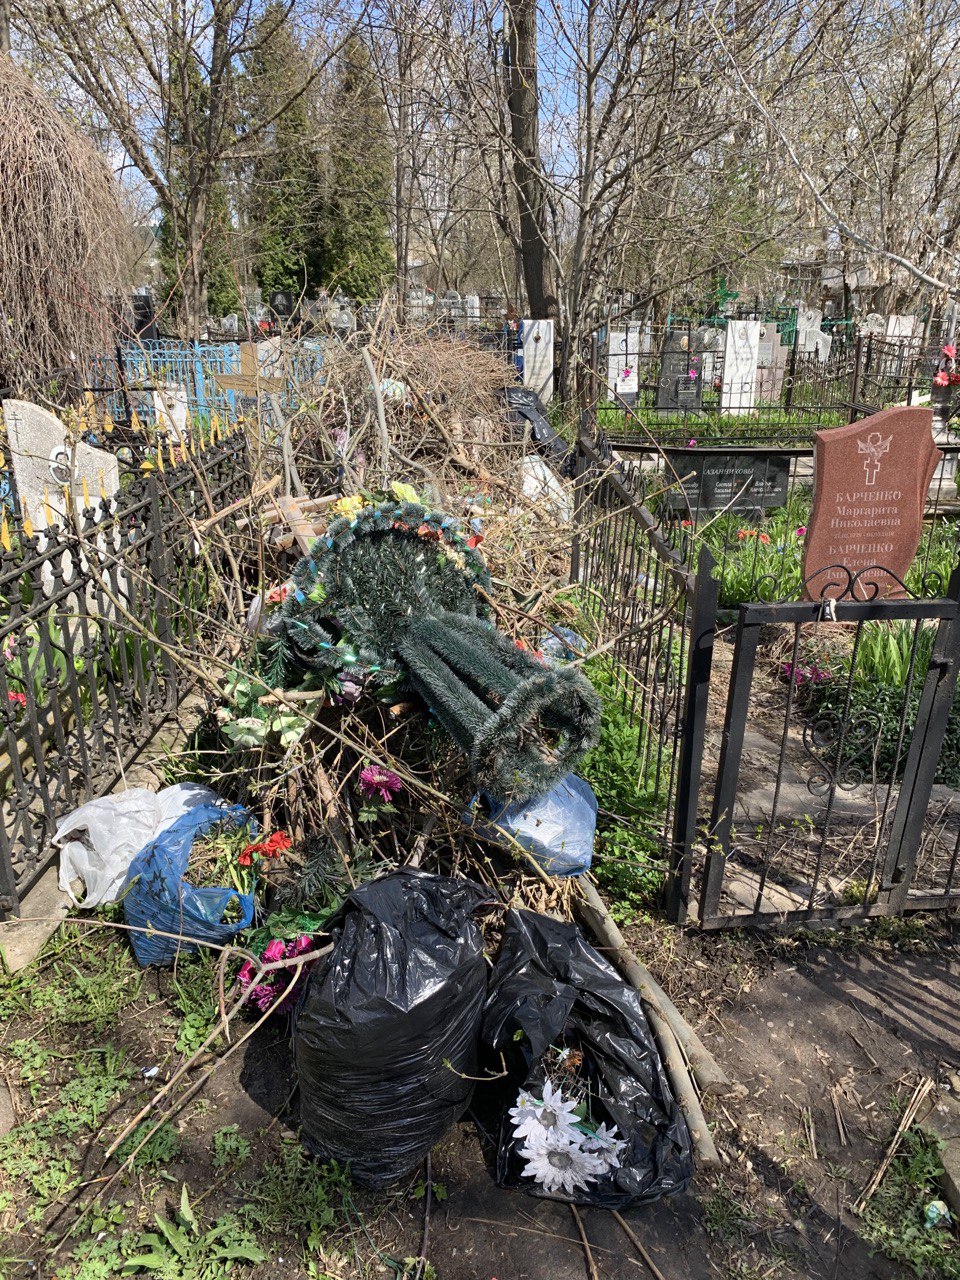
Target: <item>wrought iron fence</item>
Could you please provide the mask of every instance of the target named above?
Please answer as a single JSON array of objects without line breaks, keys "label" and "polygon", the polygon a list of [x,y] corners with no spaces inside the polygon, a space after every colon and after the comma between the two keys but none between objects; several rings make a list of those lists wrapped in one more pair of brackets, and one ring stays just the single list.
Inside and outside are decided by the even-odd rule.
[{"label": "wrought iron fence", "polygon": [[226,614],[229,591],[238,590],[239,558],[229,549],[230,521],[217,525],[226,535],[214,543],[198,535],[197,524],[250,492],[245,436],[237,432],[166,471],[128,477],[118,497],[77,512],[75,520],[35,530],[6,524],[0,563],[0,897],[0,918],[13,913],[55,855],[50,840],[57,820],[79,804],[108,790],[157,730],[191,680],[181,660],[195,650],[198,636]]}]

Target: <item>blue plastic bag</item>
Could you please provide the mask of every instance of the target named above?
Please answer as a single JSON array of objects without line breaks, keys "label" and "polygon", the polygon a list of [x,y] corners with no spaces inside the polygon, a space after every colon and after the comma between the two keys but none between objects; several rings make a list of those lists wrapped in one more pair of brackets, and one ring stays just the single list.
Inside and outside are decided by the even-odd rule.
[{"label": "blue plastic bag", "polygon": [[506,804],[484,793],[482,797],[491,812],[488,820],[481,819],[476,812],[476,797],[466,820],[480,836],[508,845],[513,841],[519,843],[548,874],[561,877],[581,874],[590,868],[595,835],[598,804],[592,789],[584,780],[573,774],[569,774],[545,795],[523,803]]},{"label": "blue plastic bag", "polygon": [[[256,829],[247,810],[240,805],[228,806],[205,804],[188,811],[156,839],[143,848],[131,864],[122,891],[126,923],[134,928],[129,936],[140,965],[170,966],[178,954],[197,951],[197,940],[224,945],[253,921],[254,894],[240,894],[233,887],[194,887],[185,878],[194,841],[222,822],[228,829],[250,824],[252,833]],[[229,901],[238,898],[242,915],[239,922],[223,923],[222,918]],[[176,937],[165,937],[139,931],[148,927]]]}]

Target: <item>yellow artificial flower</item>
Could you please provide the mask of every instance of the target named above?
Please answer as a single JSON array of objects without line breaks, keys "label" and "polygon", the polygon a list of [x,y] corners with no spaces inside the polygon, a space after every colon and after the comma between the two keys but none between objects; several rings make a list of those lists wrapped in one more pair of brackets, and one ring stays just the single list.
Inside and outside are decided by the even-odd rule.
[{"label": "yellow artificial flower", "polygon": [[355,517],[363,508],[364,502],[363,498],[358,494],[343,497],[334,504],[334,510],[337,515],[343,516],[349,518]]},{"label": "yellow artificial flower", "polygon": [[411,485],[400,482],[394,481],[390,483],[391,491],[398,501],[404,502],[419,503],[419,497],[417,493]]}]

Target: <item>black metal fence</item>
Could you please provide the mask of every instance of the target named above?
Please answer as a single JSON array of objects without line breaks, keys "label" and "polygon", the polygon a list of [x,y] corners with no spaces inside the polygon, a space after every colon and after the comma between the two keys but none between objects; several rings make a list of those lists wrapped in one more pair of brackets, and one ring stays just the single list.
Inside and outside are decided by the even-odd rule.
[{"label": "black metal fence", "polygon": [[0,559],[0,807],[0,918],[13,914],[56,853],[50,842],[57,820],[79,804],[108,790],[144,747],[190,682],[189,661],[200,633],[215,627],[230,609],[230,593],[239,590],[237,558],[230,552],[230,519],[217,525],[224,538],[205,539],[197,525],[251,491],[245,437],[236,431],[211,447],[161,471],[127,476],[116,499],[97,499],[73,517],[39,530],[4,518]]}]

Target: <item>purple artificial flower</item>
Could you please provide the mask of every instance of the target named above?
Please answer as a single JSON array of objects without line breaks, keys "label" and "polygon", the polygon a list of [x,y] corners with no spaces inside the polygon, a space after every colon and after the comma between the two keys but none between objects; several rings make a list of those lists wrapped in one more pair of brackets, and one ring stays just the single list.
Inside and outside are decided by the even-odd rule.
[{"label": "purple artificial flower", "polygon": [[261,1011],[265,1012],[272,1004],[276,995],[274,988],[270,985],[266,984],[260,984],[251,989],[249,996],[249,1003],[255,1004]]},{"label": "purple artificial flower", "polygon": [[273,939],[267,946],[262,953],[262,960],[267,963],[272,963],[284,958],[284,943],[278,939]]},{"label": "purple artificial flower", "polygon": [[333,700],[336,705],[353,705],[359,700],[362,694],[363,688],[354,675],[346,672],[341,672],[336,676],[342,688],[339,693],[333,695]]},{"label": "purple artificial flower", "polygon": [[312,938],[307,935],[302,935],[293,941],[288,943],[286,949],[286,954],[287,958],[294,958],[302,954],[311,950],[313,946]]},{"label": "purple artificial flower", "polygon": [[238,972],[237,979],[241,987],[246,988],[253,978],[255,971],[255,967],[251,961],[245,961]]},{"label": "purple artificial flower", "polygon": [[404,789],[401,779],[394,772],[375,765],[364,768],[360,775],[360,790],[367,799],[378,795],[385,803],[391,802],[395,795]]}]

